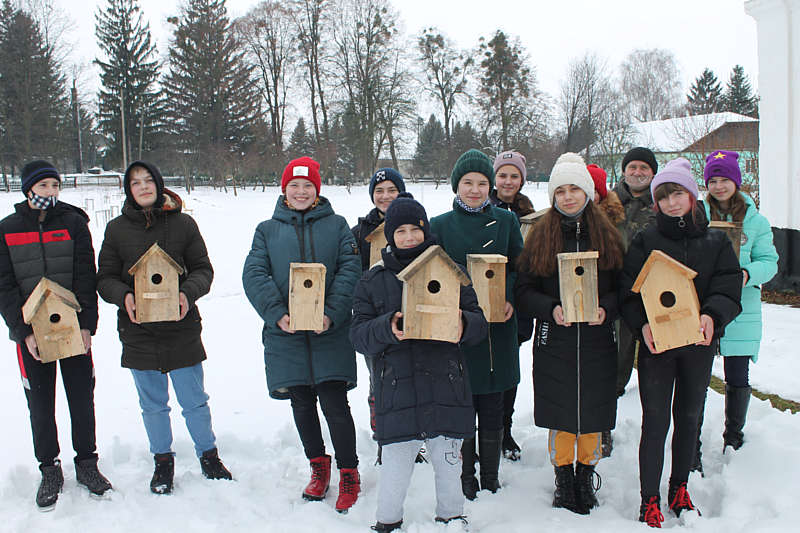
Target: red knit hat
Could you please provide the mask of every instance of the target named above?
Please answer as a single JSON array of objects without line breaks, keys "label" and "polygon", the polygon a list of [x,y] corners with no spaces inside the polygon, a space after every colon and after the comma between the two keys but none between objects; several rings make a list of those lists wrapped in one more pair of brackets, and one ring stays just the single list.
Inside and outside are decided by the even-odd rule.
[{"label": "red knit hat", "polygon": [[306,179],[312,182],[318,195],[320,194],[321,180],[319,170],[320,164],[309,157],[304,156],[300,158],[290,161],[284,170],[282,175],[281,186],[282,192],[285,192],[286,186],[291,180],[299,178]]},{"label": "red knit hat", "polygon": [[595,189],[601,200],[605,198],[608,194],[606,181],[607,179],[607,173],[596,164],[588,164],[587,168],[593,180]]}]

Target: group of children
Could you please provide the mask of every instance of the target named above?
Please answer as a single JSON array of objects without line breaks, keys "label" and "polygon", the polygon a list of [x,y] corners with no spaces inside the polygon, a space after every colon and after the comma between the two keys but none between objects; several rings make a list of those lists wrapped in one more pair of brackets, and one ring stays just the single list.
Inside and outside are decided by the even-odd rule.
[{"label": "group of children", "polygon": [[[535,425],[549,429],[548,448],[555,471],[554,505],[585,515],[597,505],[595,468],[604,451],[604,437],[615,426],[619,355],[616,331],[625,327],[639,343],[638,370],[643,417],[639,459],[642,502],[638,519],[655,528],[662,523],[659,487],[670,416],[675,424],[668,506],[676,515],[694,508],[687,490],[688,475],[694,464],[712,360],[722,337],[723,355],[755,356],[759,345],[729,326],[743,308],[760,324],[759,287],[774,274],[777,260],[766,220],[740,190],[741,177],[735,152],[718,151],[709,155],[705,175],[711,198],[703,204],[688,161],[676,158],[657,173],[655,159],[636,147],[622,166],[644,162],[651,167],[648,182],[655,215],[629,238],[620,230],[626,215],[620,194],[607,190],[603,171],[572,152],[558,157],[547,184],[551,208],[535,222],[523,244],[519,218],[534,211],[531,202],[520,191],[526,176],[524,156],[504,151],[493,161],[476,149],[460,156],[451,173],[453,209],[429,220],[425,208],[408,193],[396,169],[378,169],[368,189],[375,208],[351,230],[321,194],[320,164],[307,156],[289,162],[282,175],[280,195],[271,218],[258,225],[241,275],[246,295],[263,321],[264,362],[270,397],[288,400],[312,475],[301,496],[308,500],[323,500],[331,483],[332,459],[325,450],[317,407],[318,401],[330,432],[340,482],[335,510],[345,513],[357,500],[360,489],[355,430],[346,393],[356,385],[355,351],[364,354],[369,372],[372,425],[381,463],[375,531],[391,532],[402,526],[404,500],[421,447],[434,468],[437,523],[465,522],[464,500],[501,489],[498,474],[502,455],[516,460],[521,452],[509,429],[520,374],[519,346],[532,335]],[[22,304],[43,275],[76,292],[87,354],[60,361],[72,417],[78,481],[99,495],[112,487],[96,468],[90,340],[97,323],[96,293],[117,306],[124,367],[131,368],[156,466],[150,490],[161,494],[172,490],[173,462],[166,379],[170,375],[205,476],[212,479],[232,479],[217,453],[202,373],[203,350],[196,300],[208,292],[213,275],[204,242],[192,218],[180,213],[181,199],[166,188],[156,166],[135,161],[125,173],[126,200],[121,215],[107,225],[95,277],[92,245],[82,210],[57,201],[59,174],[46,162],[33,162],[23,170],[24,201],[0,225],[0,287],[3,313],[18,350],[42,481],[36,503],[51,508],[62,485],[52,401],[56,364],[37,362],[35,339],[20,315]],[[507,257],[504,316],[502,322],[487,323],[471,284],[461,285],[457,342],[405,338],[402,313],[403,285],[397,275],[430,247],[437,245],[464,271],[468,254],[498,254]],[[699,273],[693,280],[700,304],[703,342],[662,352],[656,351],[641,296],[630,288],[652,250],[660,250]],[[175,322],[138,323],[129,268],[155,242],[185,269],[180,278],[180,319]],[[557,254],[597,250],[599,315],[592,323],[568,323],[560,299]],[[293,330],[288,304],[291,263],[321,263],[326,267],[323,326],[317,331]],[[725,446],[740,447],[749,391],[746,356],[743,364],[725,364],[732,414],[726,397]],[[739,259],[725,233],[708,229],[708,219],[745,221]],[[370,236],[382,224],[386,243],[376,264],[370,264]]]}]

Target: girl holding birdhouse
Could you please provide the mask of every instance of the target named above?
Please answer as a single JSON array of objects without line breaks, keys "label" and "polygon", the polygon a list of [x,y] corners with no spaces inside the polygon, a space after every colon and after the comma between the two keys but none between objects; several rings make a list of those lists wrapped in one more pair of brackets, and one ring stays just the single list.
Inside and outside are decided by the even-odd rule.
[{"label": "girl holding birdhouse", "polygon": [[376,400],[375,438],[382,447],[381,477],[378,488],[377,531],[392,531],[402,526],[403,502],[410,483],[417,452],[424,443],[435,472],[437,505],[435,521],[442,523],[462,520],[464,497],[460,485],[461,466],[460,455],[462,439],[474,434],[474,414],[471,391],[463,354],[459,347],[479,342],[486,336],[487,326],[473,287],[460,285],[459,334],[455,342],[405,338],[401,309],[404,287],[397,275],[435,243],[424,208],[407,193],[402,193],[387,209],[384,229],[389,246],[382,251],[382,261],[365,274],[356,286],[350,338],[358,351],[371,356],[374,361],[374,388]]},{"label": "girl holding birdhouse", "polygon": [[[91,349],[91,337],[95,332],[98,319],[94,253],[87,214],[79,208],[58,200],[61,176],[51,163],[39,160],[28,163],[22,168],[21,189],[26,200],[15,205],[15,211],[0,222],[0,310],[9,329],[9,338],[17,344],[17,358],[30,416],[34,450],[42,476],[36,499],[37,506],[42,510],[51,510],[56,503],[64,482],[60,459],[55,415],[56,365],[60,365],[63,383],[70,410],[76,479],[95,495],[103,495],[112,486],[99,471],[97,465],[94,400],[95,377]],[[60,362],[42,362],[32,328],[24,319],[22,308],[41,280],[46,278],[73,293],[80,307],[77,317],[86,355],[61,358]]]},{"label": "girl holding birdhouse", "polygon": [[[149,488],[154,494],[172,493],[174,474],[174,457],[168,401],[168,381],[171,380],[204,475],[207,479],[233,479],[219,457],[208,403],[209,397],[204,388],[202,363],[207,357],[201,338],[201,319],[196,301],[210,291],[213,271],[204,241],[196,223],[190,216],[181,212],[182,202],[179,196],[165,187],[160,171],[154,164],[137,160],[129,166],[124,175],[125,200],[120,215],[107,225],[98,260],[97,289],[103,300],[118,306],[118,330],[122,348],[122,366],[131,370],[155,464]],[[134,273],[143,263],[152,260],[153,250],[170,266],[134,283]],[[154,298],[169,299],[168,305],[174,309],[174,318],[150,317],[146,311]],[[140,282],[151,284],[145,293],[141,292]],[[144,301],[144,294],[150,295],[149,301]]]},{"label": "girl holding birdhouse", "polygon": [[[553,168],[548,186],[552,207],[532,229],[518,263],[519,273],[515,290],[515,300],[519,310],[536,318],[533,365],[535,425],[550,429],[548,446],[555,473],[554,507],[562,507],[580,514],[588,514],[598,503],[594,490],[595,467],[602,455],[601,432],[614,428],[616,413],[616,348],[613,325],[617,312],[617,276],[623,262],[623,249],[620,235],[596,203],[595,186],[582,158],[573,152],[560,155]],[[560,276],[568,274],[559,267],[559,254],[596,251],[596,264],[586,266],[596,272],[596,285],[586,288],[597,293],[593,296],[583,295],[583,300],[595,302],[593,316],[587,316],[585,323],[571,321],[576,300],[574,293],[562,293]],[[592,276],[580,266],[571,269],[583,275]]]},{"label": "girl holding birdhouse", "polygon": [[472,149],[461,155],[454,166],[451,176],[451,186],[456,195],[452,210],[431,219],[431,230],[449,256],[457,263],[467,265],[467,254],[492,254],[504,256],[507,260],[504,305],[500,321],[490,323],[488,335],[476,345],[463,348],[469,371],[474,406],[477,413],[480,472],[480,486],[475,476],[475,436],[465,439],[462,449],[463,457],[462,488],[467,499],[475,499],[478,489],[496,492],[500,487],[498,476],[503,434],[504,393],[519,383],[519,350],[517,342],[517,322],[512,304],[516,260],[522,250],[522,238],[518,220],[512,212],[492,206],[488,195],[494,183],[494,169],[491,159],[478,150]]},{"label": "girl holding birdhouse", "polygon": [[[354,427],[346,392],[356,386],[355,353],[348,337],[351,320],[353,289],[361,274],[361,267],[354,238],[344,218],[335,214],[329,200],[319,195],[321,182],[318,163],[308,156],[290,161],[283,173],[281,184],[283,194],[278,199],[272,218],[258,224],[243,270],[243,283],[246,295],[264,323],[262,336],[267,383],[271,398],[290,400],[296,426],[312,471],[312,476],[302,495],[306,500],[323,500],[328,489],[331,472],[331,456],[326,454],[317,409],[318,400],[329,427],[339,474],[339,493],[335,510],[345,513],[356,501],[360,489]],[[324,269],[324,283],[316,284],[310,278],[300,283],[309,290],[308,302],[292,299],[297,288],[292,281],[292,264],[313,263],[308,268]],[[318,329],[296,328],[301,319],[310,316],[318,323]],[[316,302],[325,302],[318,316]]]},{"label": "girl holding birdhouse", "polygon": [[[725,233],[708,229],[708,222],[702,207],[697,205],[698,187],[687,159],[678,158],[667,163],[651,181],[651,193],[655,203],[656,221],[633,238],[625,258],[620,289],[621,312],[631,331],[637,332],[643,342],[638,364],[639,387],[643,414],[639,458],[641,501],[639,520],[657,528],[664,519],[660,506],[660,483],[664,460],[664,444],[672,416],[674,424],[672,444],[672,464],[668,496],[668,508],[678,517],[682,512],[696,510],[687,490],[688,475],[694,458],[699,420],[710,376],[716,341],[723,335],[725,328],[741,311],[742,273],[731,243]],[[681,318],[690,303],[699,304],[699,331],[693,332],[699,340],[694,344],[658,351],[655,340],[642,295],[632,291],[652,251],[662,251],[678,270],[687,271],[696,294],[676,294],[666,291],[656,296],[656,303],[675,310],[658,316],[660,325]]]}]

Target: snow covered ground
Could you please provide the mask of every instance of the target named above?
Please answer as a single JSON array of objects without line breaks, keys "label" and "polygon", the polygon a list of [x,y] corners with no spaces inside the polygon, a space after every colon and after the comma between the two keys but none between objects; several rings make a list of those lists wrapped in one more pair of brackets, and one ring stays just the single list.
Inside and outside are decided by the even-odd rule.
[{"label": "snow covered ground", "polygon": [[[115,325],[115,309],[101,301],[99,329],[94,341],[98,448],[101,468],[116,487],[110,499],[95,501],[75,483],[66,403],[62,392],[58,393],[58,417],[66,483],[55,511],[39,514],[33,501],[40,475],[32,451],[28,415],[12,342],[0,341],[5,357],[0,357],[0,425],[4,430],[0,472],[0,531],[131,531],[214,531],[324,532],[367,531],[374,519],[379,468],[373,466],[376,448],[370,437],[363,361],[359,358],[359,386],[349,395],[356,426],[362,485],[361,498],[348,515],[338,515],[333,508],[338,478],[334,473],[332,489],[323,504],[302,502],[300,493],[308,478],[308,467],[292,422],[289,404],[267,398],[259,319],[248,303],[241,287],[241,268],[257,223],[271,215],[279,190],[275,188],[266,191],[241,191],[239,196],[203,189],[192,194],[188,203],[206,239],[216,273],[211,293],[198,302],[204,319],[204,340],[210,359],[205,363],[206,379],[221,456],[236,478],[234,482],[204,480],[177,405],[173,418],[176,458],[176,489],[172,496],[153,496],[148,489],[153,466],[130,373],[120,367],[120,348]],[[588,518],[552,508],[553,471],[547,457],[547,431],[533,426],[530,343],[521,348],[522,381],[516,406],[514,433],[524,452],[520,463],[503,462],[501,469],[502,490],[494,495],[483,492],[466,507],[473,531],[504,533],[530,531],[642,531],[644,526],[636,522],[639,500],[637,453],[641,415],[635,376],[619,405],[614,454],[597,467],[603,478],[599,506]],[[667,518],[665,528],[685,523],[691,530],[701,532],[794,531],[796,495],[800,485],[800,443],[795,439],[800,431],[800,417],[772,410],[768,403],[753,398],[746,430],[747,444],[738,453],[722,455],[723,396],[709,392],[703,437],[706,478],[691,475],[689,490],[704,516],[690,520]],[[751,371],[754,387],[800,401],[796,378],[800,365],[790,345],[798,338],[792,321],[800,319],[800,310],[771,305],[765,306],[765,327],[761,358]],[[412,533],[444,531],[432,523],[434,506],[432,467],[418,464],[406,502],[404,531]],[[322,191],[352,224],[371,207],[365,187],[355,187],[349,195],[345,189],[326,187]],[[93,199],[89,214],[120,203],[121,196],[111,189],[65,189],[61,199],[83,207]],[[449,210],[453,197],[448,185],[440,187],[412,185],[409,190],[424,203],[430,216]],[[524,188],[539,209],[546,204],[546,186]],[[0,194],[0,212],[8,213],[21,194]],[[96,250],[102,241],[103,227],[93,220],[91,224]],[[669,471],[668,458],[661,488],[664,499]]]}]

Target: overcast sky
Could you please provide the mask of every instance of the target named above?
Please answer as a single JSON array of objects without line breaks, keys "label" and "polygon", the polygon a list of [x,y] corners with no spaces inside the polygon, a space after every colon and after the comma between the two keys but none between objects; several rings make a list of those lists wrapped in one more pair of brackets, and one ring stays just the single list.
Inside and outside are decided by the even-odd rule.
[{"label": "overcast sky", "polygon": [[[755,20],[745,14],[743,0],[533,0],[523,1],[501,0],[392,0],[399,15],[402,30],[408,35],[417,35],[424,27],[435,26],[463,48],[474,48],[481,36],[489,37],[498,28],[511,35],[519,36],[529,55],[531,65],[535,67],[540,88],[555,97],[570,60],[590,50],[607,59],[614,73],[627,54],[637,48],[664,48],[672,51],[677,58],[685,91],[706,66],[712,68],[724,85],[733,66],[741,63],[756,89],[758,68]],[[72,60],[88,64],[98,54],[94,34],[94,14],[107,0],[55,0],[76,23],[72,38],[78,42]],[[140,0],[141,6],[161,51],[165,53],[170,35],[166,18],[179,13],[180,0]],[[257,0],[228,0],[227,5],[232,18],[245,14],[249,8],[257,4]],[[88,72],[82,77],[86,83],[97,84],[96,76]]]}]

